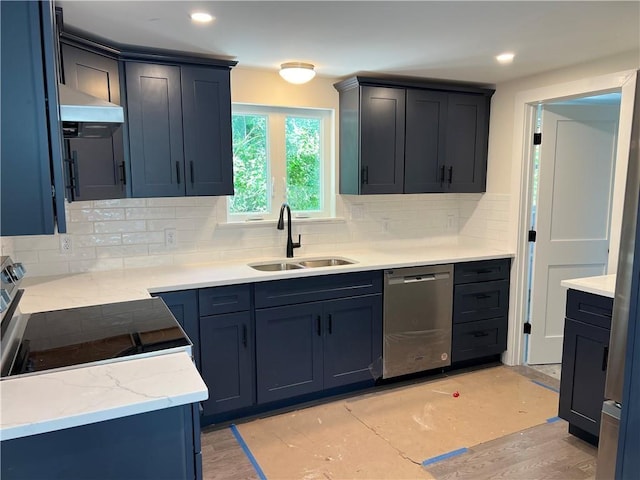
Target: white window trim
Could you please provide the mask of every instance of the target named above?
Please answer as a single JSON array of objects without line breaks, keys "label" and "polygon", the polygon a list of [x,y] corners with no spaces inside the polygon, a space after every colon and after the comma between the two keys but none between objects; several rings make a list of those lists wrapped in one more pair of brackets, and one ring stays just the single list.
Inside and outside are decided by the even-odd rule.
[{"label": "white window trim", "polygon": [[268,197],[268,207],[270,211],[263,214],[259,213],[229,213],[230,197],[225,197],[224,208],[219,210],[218,217],[225,220],[220,224],[253,224],[257,225],[274,222],[278,218],[280,207],[286,200],[286,166],[284,161],[272,161],[272,158],[285,159],[285,149],[284,122],[287,115],[302,117],[320,118],[321,122],[322,135],[321,154],[321,169],[320,173],[322,189],[321,194],[321,200],[322,210],[311,212],[292,211],[292,218],[311,220],[318,219],[323,220],[335,218],[335,201],[334,160],[335,142],[334,138],[335,112],[331,109],[281,107],[233,103],[232,108],[232,114],[245,114],[268,115],[268,121],[267,130],[269,138],[269,150],[267,156],[269,162],[267,175],[268,189],[271,193]]}]

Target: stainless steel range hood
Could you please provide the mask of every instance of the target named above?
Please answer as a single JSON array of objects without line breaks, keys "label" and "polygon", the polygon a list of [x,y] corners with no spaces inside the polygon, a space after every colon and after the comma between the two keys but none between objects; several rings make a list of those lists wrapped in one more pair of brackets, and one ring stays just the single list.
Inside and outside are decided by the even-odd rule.
[{"label": "stainless steel range hood", "polygon": [[64,138],[104,138],[112,136],[113,132],[124,122],[124,113],[122,107],[71,88],[63,84],[59,84],[59,93],[60,113],[63,126]]}]

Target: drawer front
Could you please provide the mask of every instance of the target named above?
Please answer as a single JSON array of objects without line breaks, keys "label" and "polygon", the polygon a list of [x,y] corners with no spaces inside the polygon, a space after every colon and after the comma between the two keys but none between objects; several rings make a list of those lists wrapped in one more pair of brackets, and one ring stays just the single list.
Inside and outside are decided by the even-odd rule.
[{"label": "drawer front", "polygon": [[611,323],[613,302],[613,298],[606,297],[580,291],[569,289],[567,293],[566,316],[570,318],[584,322],[588,324],[611,330]]},{"label": "drawer front", "polygon": [[462,323],[507,316],[509,299],[508,300],[509,284],[507,280],[499,281],[460,285],[455,286],[454,293],[453,324]]},{"label": "drawer front", "polygon": [[510,261],[509,257],[504,259],[479,261],[473,262],[459,263],[455,265],[454,276],[454,284],[460,284],[500,280],[509,280]]},{"label": "drawer front", "polygon": [[200,317],[224,313],[229,313],[250,310],[251,306],[251,285],[234,285],[232,286],[216,287],[200,289],[198,292],[199,306]]},{"label": "drawer front", "polygon": [[382,292],[382,271],[377,271],[339,274],[265,282],[255,284],[255,300],[256,308],[262,308],[317,301],[380,293]]},{"label": "drawer front", "polygon": [[506,350],[507,342],[507,317],[493,319],[467,323],[453,326],[452,339],[452,362],[474,359],[501,353]]}]

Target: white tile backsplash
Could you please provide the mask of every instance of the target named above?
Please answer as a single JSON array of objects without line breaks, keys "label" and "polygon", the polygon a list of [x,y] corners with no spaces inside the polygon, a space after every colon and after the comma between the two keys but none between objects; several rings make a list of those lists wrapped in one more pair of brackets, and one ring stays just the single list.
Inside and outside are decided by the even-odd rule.
[{"label": "white tile backsplash", "polygon": [[[129,268],[199,263],[223,260],[240,260],[261,257],[284,257],[287,233],[276,230],[274,223],[226,226],[216,223],[225,216],[226,201],[224,197],[180,197],[176,198],[126,199],[67,203],[68,232],[73,244],[72,253],[60,253],[60,235],[11,237],[1,237],[2,253],[24,263],[31,276]],[[413,246],[430,246],[456,242],[460,239],[483,243],[490,247],[505,249],[508,229],[509,195],[493,194],[425,194],[408,195],[336,196],[336,213],[339,219],[328,221],[293,221],[293,235],[302,234],[302,248],[296,250],[296,255],[338,254],[344,248],[371,247],[388,242]],[[176,246],[165,246],[165,232],[167,228],[176,229]]]}]

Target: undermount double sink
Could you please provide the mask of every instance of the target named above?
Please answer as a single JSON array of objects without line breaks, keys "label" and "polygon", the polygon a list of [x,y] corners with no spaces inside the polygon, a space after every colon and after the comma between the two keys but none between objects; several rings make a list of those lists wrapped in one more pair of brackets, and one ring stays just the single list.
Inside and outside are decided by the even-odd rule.
[{"label": "undermount double sink", "polygon": [[312,268],[348,265],[356,263],[355,261],[343,258],[335,257],[325,257],[327,258],[307,259],[293,260],[269,262],[252,264],[248,264],[251,268],[262,271],[277,271],[292,270]]}]

